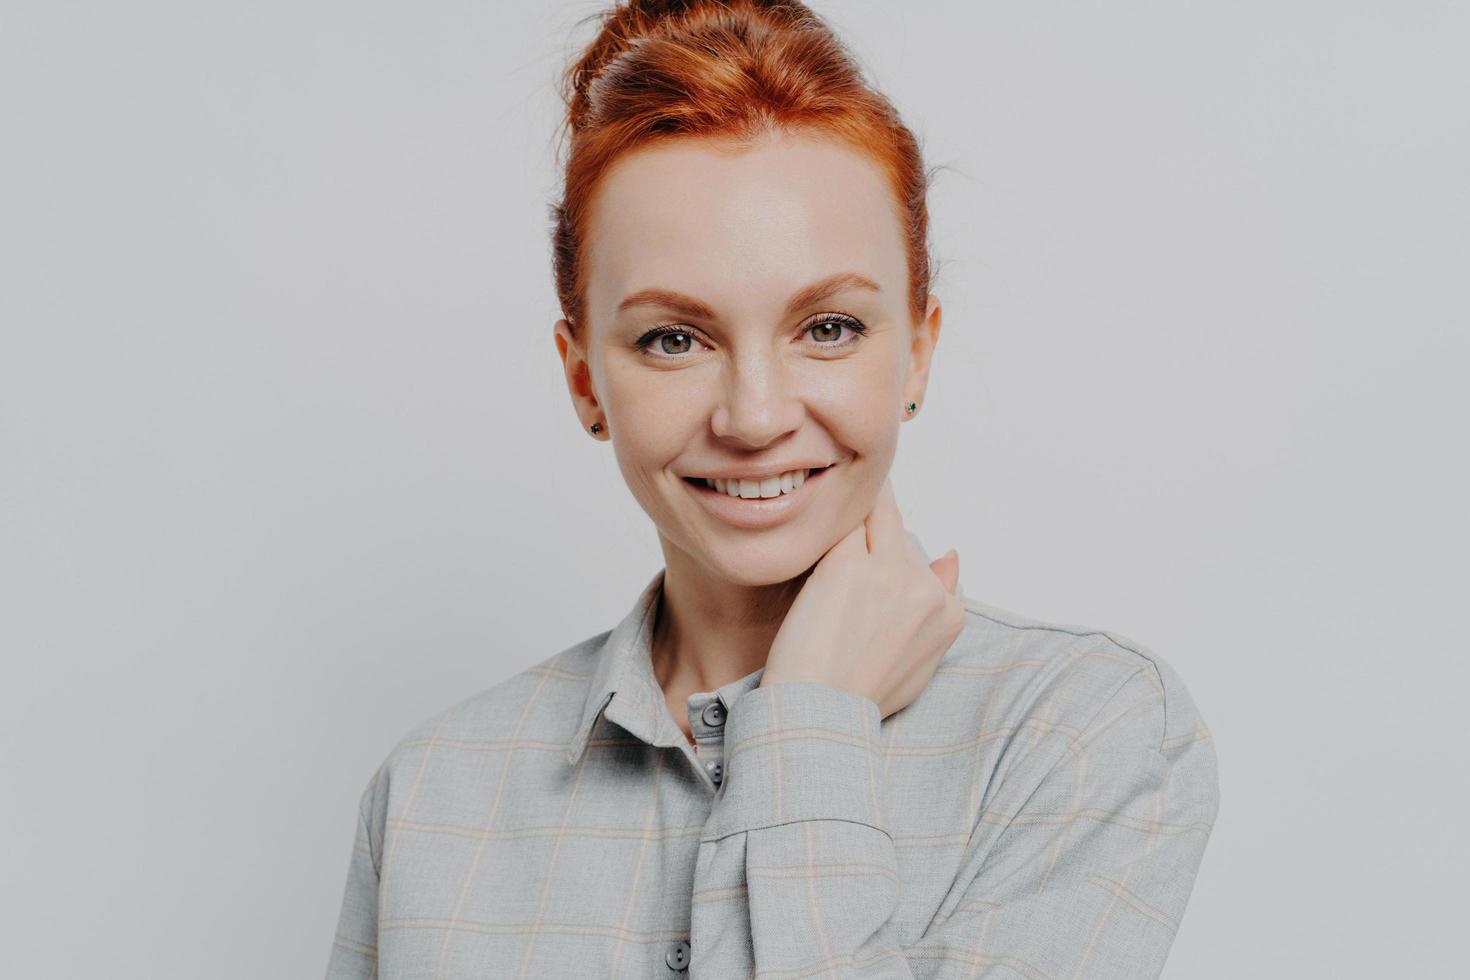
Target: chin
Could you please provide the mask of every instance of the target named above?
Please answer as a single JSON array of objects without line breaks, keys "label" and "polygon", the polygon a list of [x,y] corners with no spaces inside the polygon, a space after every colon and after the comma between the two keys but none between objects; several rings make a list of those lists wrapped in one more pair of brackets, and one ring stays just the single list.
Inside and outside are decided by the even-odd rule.
[{"label": "chin", "polygon": [[735,585],[756,587],[780,584],[806,574],[828,550],[816,539],[806,540],[810,535],[768,535],[761,540],[732,543],[709,542],[703,557],[705,564],[713,573]]}]

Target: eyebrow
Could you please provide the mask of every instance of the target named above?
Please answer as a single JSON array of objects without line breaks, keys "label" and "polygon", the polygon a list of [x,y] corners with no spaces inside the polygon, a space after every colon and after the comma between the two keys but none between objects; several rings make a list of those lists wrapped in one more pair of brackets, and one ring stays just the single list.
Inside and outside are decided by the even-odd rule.
[{"label": "eyebrow", "polygon": [[[647,288],[631,294],[622,300],[616,310],[617,314],[636,306],[648,305],[665,307],[684,317],[709,320],[717,319],[717,315],[707,304],[689,295],[662,288]],[[785,313],[789,316],[807,307],[818,304],[844,289],[862,288],[881,293],[879,285],[868,276],[854,272],[844,272],[828,276],[798,290],[788,302]]]}]

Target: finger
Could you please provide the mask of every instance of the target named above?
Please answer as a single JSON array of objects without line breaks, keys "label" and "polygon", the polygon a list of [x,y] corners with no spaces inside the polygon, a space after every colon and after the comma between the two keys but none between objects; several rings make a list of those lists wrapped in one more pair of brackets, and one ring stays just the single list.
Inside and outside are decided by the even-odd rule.
[{"label": "finger", "polygon": [[957,551],[952,548],[939,558],[929,563],[929,567],[939,579],[947,592],[953,595],[957,587],[959,560]]},{"label": "finger", "polygon": [[891,476],[885,478],[871,511],[864,522],[867,528],[867,544],[869,553],[901,556],[904,545],[904,531],[901,512],[898,507],[892,485]]},{"label": "finger", "polygon": [[840,558],[867,553],[866,538],[866,524],[861,521],[828,550],[827,554],[835,558]]},{"label": "finger", "polygon": [[917,536],[913,531],[905,529],[904,534],[907,545],[907,552],[915,565],[926,565],[930,560]]}]

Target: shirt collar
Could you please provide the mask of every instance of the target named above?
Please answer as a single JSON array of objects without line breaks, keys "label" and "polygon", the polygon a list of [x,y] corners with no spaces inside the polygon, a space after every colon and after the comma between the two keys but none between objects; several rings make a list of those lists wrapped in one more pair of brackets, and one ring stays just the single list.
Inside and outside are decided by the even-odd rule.
[{"label": "shirt collar", "polygon": [[[566,749],[568,764],[579,762],[599,718],[604,715],[634,736],[653,746],[687,746],[686,738],[670,716],[664,693],[652,670],[651,639],[666,569],[660,569],[649,581],[623,619],[611,630],[596,653],[596,664],[582,708],[579,724]],[[758,686],[764,666],[711,692],[729,708],[741,694]]]},{"label": "shirt collar", "polygon": [[[580,758],[598,719],[616,696],[622,711],[643,739],[649,740],[660,728],[654,702],[646,682],[633,667],[641,649],[651,651],[651,634],[665,569],[660,569],[641,591],[632,608],[610,632],[595,655],[595,668],[581,712],[579,725],[567,747],[567,761],[574,765]],[[647,666],[648,679],[652,679],[651,654]]]},{"label": "shirt collar", "polygon": [[[610,631],[596,654],[596,665],[581,711],[579,724],[566,749],[567,763],[576,764],[582,756],[597,721],[603,715],[645,743],[656,746],[687,746],[687,740],[671,718],[665,696],[652,670],[651,638],[666,568],[661,568],[647,583],[624,618]],[[741,694],[758,686],[765,667],[711,691],[730,709]],[[907,532],[926,562],[932,560],[920,540],[911,530]],[[963,590],[957,585],[955,595],[963,598]]]}]

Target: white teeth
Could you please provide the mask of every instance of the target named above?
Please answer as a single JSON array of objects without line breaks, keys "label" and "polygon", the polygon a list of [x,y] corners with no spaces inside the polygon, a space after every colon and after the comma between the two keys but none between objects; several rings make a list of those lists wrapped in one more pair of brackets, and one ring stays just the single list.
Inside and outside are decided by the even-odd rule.
[{"label": "white teeth", "polygon": [[808,473],[805,468],[788,472],[762,480],[724,479],[705,479],[704,483],[712,489],[730,496],[751,499],[776,497],[784,493],[790,493],[802,485]]}]

